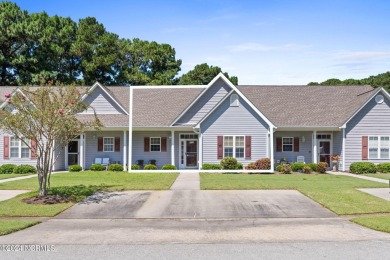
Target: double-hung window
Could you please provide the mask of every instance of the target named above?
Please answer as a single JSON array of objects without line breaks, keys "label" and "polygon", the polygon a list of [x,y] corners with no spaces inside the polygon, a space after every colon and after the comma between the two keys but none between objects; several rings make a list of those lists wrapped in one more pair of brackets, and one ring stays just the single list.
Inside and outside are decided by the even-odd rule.
[{"label": "double-hung window", "polygon": [[103,151],[106,152],[114,152],[114,137],[104,137],[103,142]]},{"label": "double-hung window", "polygon": [[10,139],[10,157],[13,158],[29,158],[30,156],[30,150],[26,143],[30,141],[27,139],[23,139],[23,141],[19,139],[16,137],[12,136]]},{"label": "double-hung window", "polygon": [[390,146],[390,137],[388,136],[369,136],[368,146],[369,154],[368,152],[369,158],[370,159],[390,159],[390,152],[389,154]]},{"label": "double-hung window", "polygon": [[156,151],[160,152],[161,150],[161,138],[159,137],[151,137],[150,140],[150,151]]},{"label": "double-hung window", "polygon": [[288,152],[293,151],[293,138],[291,137],[283,137],[282,140],[282,144],[283,150],[281,151],[285,152]]},{"label": "double-hung window", "polygon": [[228,157],[243,158],[245,157],[245,137],[243,136],[224,136],[224,157]]}]

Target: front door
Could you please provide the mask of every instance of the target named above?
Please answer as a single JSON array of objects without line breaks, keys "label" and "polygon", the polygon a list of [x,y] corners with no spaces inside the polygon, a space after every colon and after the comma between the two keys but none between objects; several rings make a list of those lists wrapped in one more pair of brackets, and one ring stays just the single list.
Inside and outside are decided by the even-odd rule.
[{"label": "front door", "polygon": [[79,141],[77,140],[73,140],[68,143],[67,151],[68,153],[68,166],[76,164],[79,164]]},{"label": "front door", "polygon": [[186,167],[197,167],[197,159],[198,155],[197,150],[197,141],[195,140],[186,140]]},{"label": "front door", "polygon": [[325,141],[319,140],[318,143],[319,157],[319,161],[322,162],[326,162],[328,165],[328,167],[332,166],[330,165],[331,147],[331,141]]}]

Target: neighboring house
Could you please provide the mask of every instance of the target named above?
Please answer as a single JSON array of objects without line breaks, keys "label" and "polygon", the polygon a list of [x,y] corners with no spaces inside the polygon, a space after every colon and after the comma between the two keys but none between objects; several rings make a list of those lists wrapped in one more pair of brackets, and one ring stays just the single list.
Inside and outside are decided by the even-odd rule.
[{"label": "neighboring house", "polygon": [[[104,126],[99,132],[89,131],[82,133],[61,151],[56,151],[60,155],[54,170],[67,169],[69,165],[77,163],[87,170],[96,158],[109,158],[111,163],[127,165],[142,161],[146,164],[153,160],[160,169],[165,164],[174,164],[180,169],[200,169],[203,163],[218,163],[223,157],[232,156],[245,165],[258,159],[268,157],[273,161],[271,172],[283,157],[290,162],[295,162],[299,158],[307,163],[327,162],[332,167],[331,154],[340,154],[339,170],[348,170],[351,163],[357,161],[369,161],[377,163],[390,161],[390,95],[382,88],[373,88],[369,86],[234,86],[224,75],[220,74],[205,86],[117,86],[107,87],[97,83],[92,86],[87,96],[82,99],[94,108]],[[9,163],[26,163],[35,165],[34,154],[24,148],[22,142],[4,133],[0,140],[0,164]],[[76,116],[81,120],[89,119],[94,112],[88,110]],[[10,87],[0,87],[0,96],[12,92],[16,88]]]}]

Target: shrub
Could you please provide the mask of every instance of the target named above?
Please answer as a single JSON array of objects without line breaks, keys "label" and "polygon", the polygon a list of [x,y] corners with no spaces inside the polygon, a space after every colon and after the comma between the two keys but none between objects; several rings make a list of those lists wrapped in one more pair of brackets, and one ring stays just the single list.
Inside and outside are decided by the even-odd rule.
[{"label": "shrub", "polygon": [[82,170],[82,167],[76,164],[69,166],[68,171],[71,172],[78,172]]},{"label": "shrub", "polygon": [[92,164],[89,169],[89,170],[94,171],[101,171],[105,170],[105,167],[101,164]]},{"label": "shrub", "polygon": [[35,167],[30,165],[19,165],[14,168],[13,173],[18,174],[23,174],[36,173],[37,171]]},{"label": "shrub", "polygon": [[247,170],[256,170],[257,168],[257,167],[254,163],[250,163],[244,168]]},{"label": "shrub", "polygon": [[132,164],[131,166],[131,170],[139,170],[140,168],[141,167],[137,164]]},{"label": "shrub", "polygon": [[147,164],[144,166],[144,170],[157,170],[158,169],[156,165],[151,164]]},{"label": "shrub", "polygon": [[164,165],[161,169],[164,170],[177,170],[177,167],[175,165],[169,164]]},{"label": "shrub", "polygon": [[303,162],[296,162],[292,164],[291,167],[292,171],[295,172],[301,171],[302,172],[305,165]]},{"label": "shrub", "polygon": [[233,170],[237,169],[237,165],[238,163],[236,159],[237,158],[230,157],[226,157],[222,159],[220,163],[222,169],[225,170]]},{"label": "shrub", "polygon": [[325,173],[328,167],[328,166],[327,162],[321,162],[317,163],[317,172],[321,173]]},{"label": "shrub", "polygon": [[242,163],[238,162],[237,165],[236,169],[239,170],[243,170],[244,168]]},{"label": "shrub", "polygon": [[17,166],[13,164],[4,164],[0,166],[0,174],[9,174],[13,173],[14,169]]},{"label": "shrub", "polygon": [[291,166],[288,164],[281,164],[281,168],[280,172],[283,174],[291,174]]},{"label": "shrub", "polygon": [[108,166],[108,170],[111,171],[123,171],[124,169],[122,165],[120,164],[111,164]]},{"label": "shrub", "polygon": [[202,164],[202,170],[221,170],[221,165],[219,164],[206,163]]},{"label": "shrub", "polygon": [[276,166],[275,170],[276,168],[276,171],[281,172],[282,170],[282,164],[278,164],[280,165]]},{"label": "shrub", "polygon": [[269,158],[263,158],[259,159],[254,163],[257,168],[257,169],[262,170],[269,170],[271,167],[271,162]]},{"label": "shrub", "polygon": [[376,173],[376,167],[374,163],[368,162],[355,162],[350,165],[350,172],[353,173],[357,174],[370,173]]},{"label": "shrub", "polygon": [[312,173],[312,168],[310,166],[306,165],[305,165],[302,170],[304,172],[302,173],[308,174]]},{"label": "shrub", "polygon": [[377,171],[383,173],[390,173],[390,163],[380,163],[382,164],[378,164],[377,167]]},{"label": "shrub", "polygon": [[313,170],[311,171],[317,172],[317,164],[313,163],[310,163],[306,165],[308,166]]}]

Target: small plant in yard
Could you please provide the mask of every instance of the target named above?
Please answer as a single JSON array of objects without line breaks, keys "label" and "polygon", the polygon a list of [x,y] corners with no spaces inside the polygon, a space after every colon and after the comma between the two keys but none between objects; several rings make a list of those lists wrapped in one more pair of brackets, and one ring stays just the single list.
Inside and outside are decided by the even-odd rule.
[{"label": "small plant in yard", "polygon": [[237,169],[237,165],[238,163],[236,158],[230,157],[226,157],[221,160],[220,164],[223,170],[235,170]]},{"label": "small plant in yard", "polygon": [[275,170],[279,172],[281,172],[282,168],[282,164],[280,164],[276,166]]},{"label": "small plant in yard", "polygon": [[258,167],[254,164],[256,163],[250,163],[244,168],[247,170],[256,170],[257,168]]},{"label": "small plant in yard", "polygon": [[305,163],[301,162],[296,162],[292,164],[291,167],[292,171],[294,172],[303,171],[303,169],[305,165]]},{"label": "small plant in yard", "polygon": [[0,174],[9,174],[13,173],[14,169],[17,166],[13,164],[4,164],[0,166]]},{"label": "small plant in yard", "polygon": [[68,170],[70,171],[68,172],[80,172],[82,169],[83,168],[79,165],[75,164],[70,166],[69,166]]},{"label": "small plant in yard", "polygon": [[257,169],[262,170],[269,170],[271,167],[271,162],[269,158],[262,158],[260,159],[259,159],[254,163]]},{"label": "small plant in yard", "polygon": [[108,166],[108,170],[111,171],[123,171],[124,169],[122,165],[120,164],[112,164]]},{"label": "small plant in yard", "polygon": [[131,166],[131,170],[139,170],[140,168],[141,167],[137,164],[132,164]]},{"label": "small plant in yard", "polygon": [[165,164],[167,165],[162,165],[164,166],[160,169],[165,170],[177,170],[177,167],[175,165],[169,164]]},{"label": "small plant in yard", "polygon": [[317,163],[317,172],[321,173],[325,173],[328,167],[328,163],[324,162],[321,162]]},{"label": "small plant in yard", "polygon": [[382,164],[378,164],[377,167],[377,172],[384,173],[390,173],[390,163],[380,163]]},{"label": "small plant in yard", "polygon": [[310,163],[306,165],[308,166],[313,170],[311,171],[317,172],[317,164],[313,163]]},{"label": "small plant in yard", "polygon": [[357,174],[372,173],[376,173],[377,169],[376,165],[374,163],[368,162],[355,162],[350,165],[350,172],[353,173]]},{"label": "small plant in yard", "polygon": [[311,174],[312,172],[312,168],[306,165],[305,165],[302,170],[303,172],[303,173],[307,174]]},{"label": "small plant in yard", "polygon": [[13,173],[18,174],[29,174],[29,173],[33,174],[37,173],[37,169],[34,167],[30,165],[19,165],[15,167]]},{"label": "small plant in yard", "polygon": [[206,163],[202,164],[202,170],[221,170],[221,165],[219,164]]},{"label": "small plant in yard", "polygon": [[147,164],[144,166],[144,170],[157,170],[158,169],[156,165],[151,164]]},{"label": "small plant in yard", "polygon": [[281,167],[280,172],[283,174],[291,174],[292,170],[290,165],[288,164],[281,164]]},{"label": "small plant in yard", "polygon": [[105,169],[105,167],[101,164],[92,164],[89,169],[89,170],[94,171],[104,171]]},{"label": "small plant in yard", "polygon": [[236,169],[239,170],[243,170],[244,168],[242,163],[238,162],[237,165]]}]

